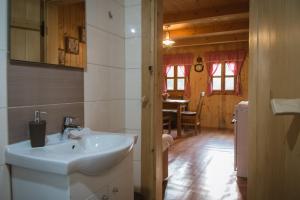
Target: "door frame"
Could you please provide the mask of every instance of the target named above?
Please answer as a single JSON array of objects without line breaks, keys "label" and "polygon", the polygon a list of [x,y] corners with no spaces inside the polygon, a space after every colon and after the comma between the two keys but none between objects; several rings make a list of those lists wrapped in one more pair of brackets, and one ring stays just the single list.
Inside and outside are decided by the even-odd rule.
[{"label": "door frame", "polygon": [[162,144],[162,115],[161,108],[162,110],[161,93],[162,50],[163,26],[163,9],[161,0],[142,0],[142,66],[142,114],[141,137],[141,190],[146,200],[162,200]]}]

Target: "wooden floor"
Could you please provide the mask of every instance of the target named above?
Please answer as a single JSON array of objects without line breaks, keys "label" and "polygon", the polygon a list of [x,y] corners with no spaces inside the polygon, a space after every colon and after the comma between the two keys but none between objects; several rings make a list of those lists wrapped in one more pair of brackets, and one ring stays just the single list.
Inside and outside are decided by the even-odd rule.
[{"label": "wooden floor", "polygon": [[201,131],[201,134],[195,136],[191,134],[187,134],[184,138],[175,140],[175,144],[170,148],[169,155],[169,178],[166,186],[164,199],[167,200],[246,200],[246,193],[247,181],[244,179],[236,179],[236,173],[233,169],[234,161],[234,153],[233,134],[231,131],[221,130],[210,130],[206,129]]}]

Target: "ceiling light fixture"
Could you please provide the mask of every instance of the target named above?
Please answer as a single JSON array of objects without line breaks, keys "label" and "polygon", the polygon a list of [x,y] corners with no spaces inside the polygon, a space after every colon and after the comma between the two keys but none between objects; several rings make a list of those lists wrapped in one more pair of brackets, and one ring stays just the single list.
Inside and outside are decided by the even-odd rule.
[{"label": "ceiling light fixture", "polygon": [[170,25],[165,26],[166,28],[165,39],[163,41],[163,45],[167,46],[171,46],[176,42],[174,41],[170,38],[170,34],[168,30],[169,26]]}]

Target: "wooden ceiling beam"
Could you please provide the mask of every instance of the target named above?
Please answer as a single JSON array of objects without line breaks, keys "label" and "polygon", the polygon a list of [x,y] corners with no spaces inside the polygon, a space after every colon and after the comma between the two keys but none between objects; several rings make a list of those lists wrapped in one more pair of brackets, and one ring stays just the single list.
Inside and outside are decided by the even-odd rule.
[{"label": "wooden ceiling beam", "polygon": [[196,23],[193,21],[204,21],[217,19],[224,18],[232,17],[237,16],[235,17],[240,17],[248,13],[249,13],[249,4],[247,1],[246,3],[242,3],[211,8],[192,10],[183,12],[165,13],[164,16],[164,25],[168,25],[184,23]]},{"label": "wooden ceiling beam", "polygon": [[214,23],[207,25],[196,25],[180,29],[174,30],[169,31],[171,38],[175,40],[178,39],[183,38],[200,37],[218,35],[223,35],[237,33],[244,33],[249,31],[249,22],[250,21],[246,20],[239,21],[227,22],[218,23]]},{"label": "wooden ceiling beam", "polygon": [[248,42],[249,36],[249,34],[247,33],[240,33],[238,34],[224,35],[210,36],[206,37],[190,38],[181,39],[175,40],[175,44],[171,47],[179,47],[198,46],[210,45],[223,44],[233,43],[244,42]]}]

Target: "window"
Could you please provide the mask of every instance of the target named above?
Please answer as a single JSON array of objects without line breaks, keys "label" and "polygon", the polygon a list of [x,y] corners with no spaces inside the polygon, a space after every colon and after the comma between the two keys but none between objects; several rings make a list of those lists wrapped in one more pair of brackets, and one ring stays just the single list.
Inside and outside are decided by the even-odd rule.
[{"label": "window", "polygon": [[169,66],[171,67],[167,67],[167,75],[166,80],[167,78],[167,90],[175,91],[177,90],[181,91],[185,89],[185,67],[183,66]]},{"label": "window", "polygon": [[212,79],[212,91],[216,93],[229,93],[234,91],[235,90],[236,78],[236,64],[232,62],[227,62],[223,63],[217,63],[213,64]]}]

